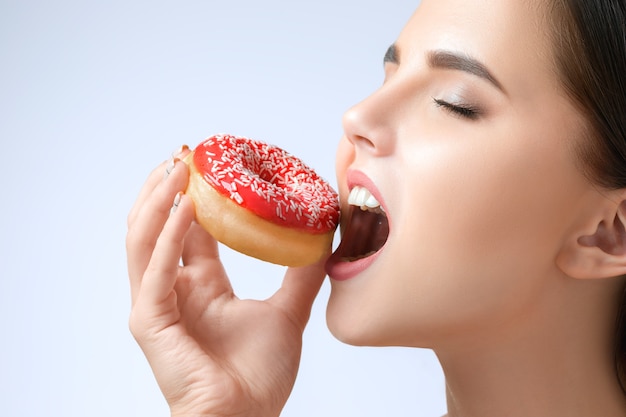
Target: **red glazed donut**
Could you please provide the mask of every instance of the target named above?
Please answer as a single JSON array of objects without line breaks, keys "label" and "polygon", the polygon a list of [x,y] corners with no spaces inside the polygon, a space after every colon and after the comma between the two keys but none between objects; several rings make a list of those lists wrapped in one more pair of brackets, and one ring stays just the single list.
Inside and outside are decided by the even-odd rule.
[{"label": "red glazed donut", "polygon": [[280,148],[247,138],[225,134],[209,137],[184,159],[190,169],[189,183],[186,192],[194,200],[197,222],[219,241],[235,250],[265,261],[288,266],[303,266],[320,260],[329,250],[339,218],[339,207],[337,194],[330,185],[300,160]]}]

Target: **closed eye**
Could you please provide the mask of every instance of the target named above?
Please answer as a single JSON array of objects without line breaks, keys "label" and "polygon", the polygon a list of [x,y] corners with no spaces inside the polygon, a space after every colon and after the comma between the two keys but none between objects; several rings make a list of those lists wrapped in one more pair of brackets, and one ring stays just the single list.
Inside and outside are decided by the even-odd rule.
[{"label": "closed eye", "polygon": [[476,120],[480,117],[481,113],[480,109],[474,106],[466,104],[454,104],[441,99],[433,98],[434,103],[439,107],[440,107],[456,116],[457,116],[471,120]]}]

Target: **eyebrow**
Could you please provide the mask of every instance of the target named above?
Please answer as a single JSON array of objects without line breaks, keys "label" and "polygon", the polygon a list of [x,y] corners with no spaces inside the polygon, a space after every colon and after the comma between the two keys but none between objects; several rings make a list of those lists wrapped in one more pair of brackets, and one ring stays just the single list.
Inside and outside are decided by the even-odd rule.
[{"label": "eyebrow", "polygon": [[436,50],[428,52],[428,63],[431,68],[438,68],[462,71],[471,74],[488,81],[503,92],[504,90],[501,84],[491,73],[484,64],[468,55],[464,55],[449,51],[441,50]]},{"label": "eyebrow", "polygon": [[[427,52],[427,60],[430,68],[446,69],[462,71],[486,80],[492,84],[500,90],[504,92],[502,85],[492,74],[483,63],[468,55],[445,50],[435,50]],[[392,44],[387,50],[384,56],[384,63],[400,64],[400,57],[399,50],[396,44]]]}]

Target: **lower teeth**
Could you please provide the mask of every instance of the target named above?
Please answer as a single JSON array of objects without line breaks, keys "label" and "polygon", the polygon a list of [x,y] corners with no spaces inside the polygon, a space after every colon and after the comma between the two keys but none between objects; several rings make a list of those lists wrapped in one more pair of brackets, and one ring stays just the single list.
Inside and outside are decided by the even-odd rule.
[{"label": "lower teeth", "polygon": [[358,256],[348,257],[344,257],[343,256],[342,261],[347,262],[351,262],[356,261],[360,259],[366,258],[376,253],[376,251],[370,251],[370,252]]},{"label": "lower teeth", "polygon": [[366,206],[360,206],[360,209],[363,211],[367,211],[378,214],[384,214],[384,212],[380,206],[378,206],[374,208]]}]

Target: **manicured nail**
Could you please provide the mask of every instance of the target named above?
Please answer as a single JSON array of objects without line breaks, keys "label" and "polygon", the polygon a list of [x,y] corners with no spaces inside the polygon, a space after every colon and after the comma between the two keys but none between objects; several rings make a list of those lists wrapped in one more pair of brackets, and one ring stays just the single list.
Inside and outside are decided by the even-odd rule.
[{"label": "manicured nail", "polygon": [[182,156],[182,154],[190,149],[188,145],[183,144],[182,146],[172,153],[172,157],[175,158]]},{"label": "manicured nail", "polygon": [[164,180],[169,177],[169,176],[172,172],[174,169],[176,164],[179,160],[178,158],[172,157],[168,162],[168,163],[165,170],[163,178]]},{"label": "manicured nail", "polygon": [[184,193],[180,192],[176,194],[173,204],[170,210],[170,215],[174,214],[176,211],[180,203],[182,196],[182,194]]}]

